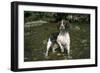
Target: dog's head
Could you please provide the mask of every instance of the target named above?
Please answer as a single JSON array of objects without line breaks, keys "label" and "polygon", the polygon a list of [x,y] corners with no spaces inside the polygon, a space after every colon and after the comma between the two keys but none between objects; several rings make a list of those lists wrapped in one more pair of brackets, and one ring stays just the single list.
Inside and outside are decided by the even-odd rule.
[{"label": "dog's head", "polygon": [[69,26],[70,24],[68,20],[63,20],[63,19],[59,22],[58,23],[58,29],[60,30],[64,30],[69,29]]}]

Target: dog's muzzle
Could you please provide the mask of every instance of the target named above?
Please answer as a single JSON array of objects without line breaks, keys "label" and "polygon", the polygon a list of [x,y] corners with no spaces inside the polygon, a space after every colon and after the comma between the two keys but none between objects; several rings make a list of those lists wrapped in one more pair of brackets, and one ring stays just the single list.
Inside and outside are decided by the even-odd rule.
[{"label": "dog's muzzle", "polygon": [[64,30],[66,28],[64,26],[60,26],[60,30]]}]

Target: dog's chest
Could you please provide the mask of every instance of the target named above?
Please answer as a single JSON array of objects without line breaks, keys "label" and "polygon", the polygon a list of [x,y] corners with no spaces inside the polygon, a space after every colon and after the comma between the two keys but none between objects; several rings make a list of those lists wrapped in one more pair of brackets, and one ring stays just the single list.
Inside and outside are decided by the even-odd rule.
[{"label": "dog's chest", "polygon": [[66,34],[61,35],[63,34],[59,34],[57,38],[57,41],[61,43],[62,44],[68,44],[66,43],[70,42],[70,40],[69,33],[64,33]]}]

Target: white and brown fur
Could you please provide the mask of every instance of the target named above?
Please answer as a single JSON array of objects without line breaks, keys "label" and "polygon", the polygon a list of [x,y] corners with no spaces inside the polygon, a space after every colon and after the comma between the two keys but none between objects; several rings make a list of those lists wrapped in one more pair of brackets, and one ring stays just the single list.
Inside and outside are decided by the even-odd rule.
[{"label": "white and brown fur", "polygon": [[47,57],[48,57],[48,53],[51,47],[52,49],[52,51],[55,52],[57,51],[55,49],[57,48],[54,47],[56,43],[60,48],[62,53],[63,51],[64,53],[64,47],[67,51],[68,57],[70,56],[70,36],[68,31],[66,30],[69,29],[69,22],[65,20],[61,20],[59,24],[58,25],[59,32],[53,33],[51,34],[48,40],[47,45],[47,49],[45,55]]}]

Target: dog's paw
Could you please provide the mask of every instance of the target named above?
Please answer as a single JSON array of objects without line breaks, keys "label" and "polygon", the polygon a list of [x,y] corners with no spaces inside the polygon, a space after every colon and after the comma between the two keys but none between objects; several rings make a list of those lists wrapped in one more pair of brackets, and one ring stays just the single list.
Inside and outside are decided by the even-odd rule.
[{"label": "dog's paw", "polygon": [[47,56],[45,56],[45,59],[49,59],[49,57]]},{"label": "dog's paw", "polygon": [[72,59],[72,56],[68,56],[68,59]]}]

